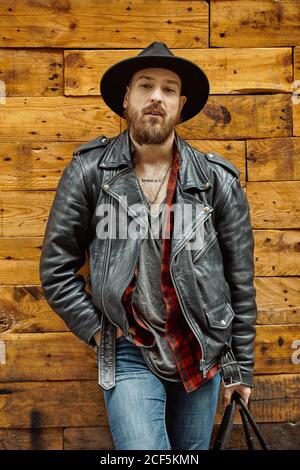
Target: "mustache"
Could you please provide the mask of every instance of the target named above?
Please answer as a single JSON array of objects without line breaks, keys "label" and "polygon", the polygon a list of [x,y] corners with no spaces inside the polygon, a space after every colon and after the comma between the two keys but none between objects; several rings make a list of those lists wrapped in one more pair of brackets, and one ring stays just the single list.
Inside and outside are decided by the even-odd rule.
[{"label": "mustache", "polygon": [[165,114],[163,110],[161,108],[157,107],[150,107],[146,109],[143,114],[154,113],[154,114],[158,114],[162,116],[166,115]]}]

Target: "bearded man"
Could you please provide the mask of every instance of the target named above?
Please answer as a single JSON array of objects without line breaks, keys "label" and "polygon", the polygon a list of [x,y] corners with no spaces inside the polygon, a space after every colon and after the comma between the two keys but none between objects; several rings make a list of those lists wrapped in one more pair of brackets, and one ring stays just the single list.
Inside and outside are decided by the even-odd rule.
[{"label": "bearded man", "polygon": [[[55,312],[60,315],[74,334],[97,351],[99,384],[103,392],[115,449],[160,449],[193,450],[208,449],[214,421],[221,379],[224,385],[224,404],[228,405],[233,391],[238,391],[247,404],[253,385],[255,322],[257,312],[253,279],[253,236],[247,199],[240,183],[238,169],[217,153],[197,151],[176,133],[176,125],[192,118],[202,110],[209,96],[209,81],[203,70],[191,61],[174,55],[164,43],[154,42],[137,55],[112,65],[103,75],[100,86],[102,97],[107,105],[127,122],[127,130],[113,137],[102,136],[76,149],[60,180],[47,223],[40,263],[40,276],[46,299]],[[88,291],[84,278],[76,273],[85,261],[88,252],[90,268]]]}]

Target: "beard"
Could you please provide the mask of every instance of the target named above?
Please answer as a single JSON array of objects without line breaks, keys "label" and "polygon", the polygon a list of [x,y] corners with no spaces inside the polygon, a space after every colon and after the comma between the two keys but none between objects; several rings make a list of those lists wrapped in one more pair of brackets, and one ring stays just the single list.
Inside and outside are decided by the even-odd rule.
[{"label": "beard", "polygon": [[149,115],[143,115],[139,118],[138,112],[130,105],[124,110],[124,117],[126,120],[127,126],[130,131],[133,138],[139,145],[160,145],[165,143],[172,134],[176,126],[181,120],[179,109],[175,117],[166,118],[165,115],[161,116],[155,116],[149,117]]}]

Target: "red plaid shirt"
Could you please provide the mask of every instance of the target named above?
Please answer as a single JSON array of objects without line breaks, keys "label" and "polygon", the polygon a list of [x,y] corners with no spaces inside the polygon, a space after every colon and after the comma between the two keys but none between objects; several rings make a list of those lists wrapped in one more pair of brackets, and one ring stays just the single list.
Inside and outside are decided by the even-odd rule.
[{"label": "red plaid shirt", "polygon": [[[171,249],[171,237],[173,230],[173,218],[174,214],[171,210],[172,203],[174,202],[174,197],[179,167],[179,159],[175,146],[174,148],[173,163],[167,187],[165,223],[163,235],[161,271],[161,288],[166,308],[166,313],[165,334],[173,353],[181,379],[187,393],[189,393],[195,390],[214,375],[220,369],[218,365],[209,370],[204,380],[199,368],[199,363],[202,355],[200,345],[186,321],[181,309],[171,278],[169,268],[169,264]],[[153,335],[140,318],[132,307],[131,299],[138,273],[137,267],[134,276],[130,284],[123,294],[122,301],[127,314],[130,330],[134,337],[134,343],[138,346],[149,346],[153,344],[154,340]]]}]

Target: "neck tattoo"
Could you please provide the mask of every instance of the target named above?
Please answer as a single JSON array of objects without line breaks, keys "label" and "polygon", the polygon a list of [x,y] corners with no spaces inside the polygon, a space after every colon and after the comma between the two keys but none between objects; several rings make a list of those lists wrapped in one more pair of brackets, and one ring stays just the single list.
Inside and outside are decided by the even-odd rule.
[{"label": "neck tattoo", "polygon": [[[162,179],[159,179],[141,178],[142,183],[143,182],[159,182],[161,183],[156,193],[154,198],[151,200],[146,196],[147,199],[150,204],[153,204],[157,198],[161,188],[164,182],[169,171],[172,166],[173,160],[167,169]],[[136,159],[134,154],[134,161],[136,167]],[[134,169],[134,170],[136,174],[135,167]]]}]

